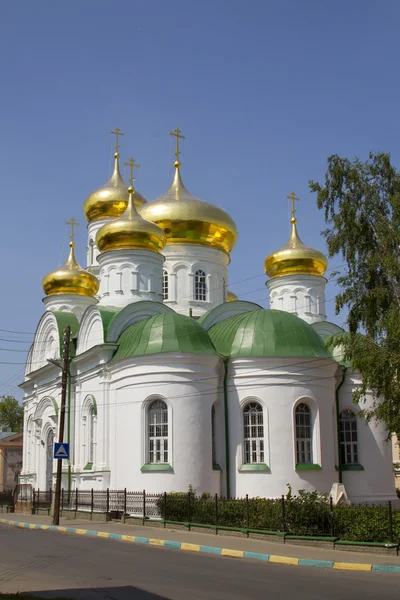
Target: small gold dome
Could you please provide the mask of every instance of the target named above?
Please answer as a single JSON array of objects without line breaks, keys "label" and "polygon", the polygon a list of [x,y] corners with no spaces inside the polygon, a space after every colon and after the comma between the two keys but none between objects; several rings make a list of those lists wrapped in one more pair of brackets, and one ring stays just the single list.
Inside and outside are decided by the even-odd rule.
[{"label": "small gold dome", "polygon": [[323,276],[327,268],[328,264],[326,256],[318,250],[308,247],[303,243],[298,234],[296,225],[297,219],[292,217],[291,221],[292,225],[292,229],[289,241],[279,250],[271,254],[266,258],[264,266],[265,273],[271,278],[295,274],[302,274]]},{"label": "small gold dome", "polygon": [[156,224],[162,228],[166,236],[167,244],[197,244],[209,246],[225,252],[229,254],[235,245],[237,238],[237,230],[234,221],[223,209],[203,201],[195,197],[185,188],[180,175],[180,163],[175,161],[175,174],[172,184],[165,194],[156,200],[139,207],[138,211],[142,217]]},{"label": "small gold dome", "polygon": [[234,302],[239,300],[238,296],[233,292],[230,290],[228,290],[227,293],[227,302]]},{"label": "small gold dome", "polygon": [[138,214],[135,205],[135,199],[136,191],[131,187],[129,188],[128,203],[126,209],[120,217],[102,226],[97,233],[96,240],[97,246],[101,252],[105,252],[115,250],[125,250],[130,249],[149,250],[154,252],[158,252],[164,248],[166,242],[165,235],[162,229],[152,222],[146,220]]},{"label": "small gold dome", "polygon": [[69,255],[65,264],[60,268],[51,272],[45,276],[42,282],[43,289],[46,295],[73,294],[77,295],[94,297],[97,293],[99,288],[99,282],[97,278],[79,265],[75,257],[74,250],[75,244],[71,241],[69,245],[70,249]]},{"label": "small gold dome", "polygon": [[[114,170],[110,179],[106,184],[89,195],[85,201],[84,206],[84,213],[88,223],[102,219],[119,217],[126,210],[128,199],[128,187],[125,183],[119,171],[119,153],[114,153]],[[135,197],[134,201],[136,207],[140,206],[146,203],[145,199],[139,192],[135,191]]]}]

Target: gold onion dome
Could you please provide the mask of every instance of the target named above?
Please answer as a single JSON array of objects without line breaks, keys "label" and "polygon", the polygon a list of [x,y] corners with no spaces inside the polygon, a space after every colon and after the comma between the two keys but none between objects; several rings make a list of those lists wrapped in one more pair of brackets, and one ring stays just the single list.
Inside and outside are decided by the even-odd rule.
[{"label": "gold onion dome", "polygon": [[230,290],[228,290],[227,293],[227,302],[234,302],[239,300],[238,296],[233,292]]},{"label": "gold onion dome", "polygon": [[[114,153],[114,168],[112,176],[106,184],[89,195],[85,201],[84,206],[84,213],[88,222],[109,218],[118,218],[126,210],[128,199],[128,187],[125,183],[120,173],[119,166],[119,152]],[[145,199],[139,192],[135,191],[135,195],[134,202],[136,207],[140,206],[146,203]]]},{"label": "gold onion dome", "polygon": [[134,249],[158,252],[164,248],[166,241],[165,235],[162,229],[152,222],[146,220],[138,214],[135,205],[135,200],[136,192],[133,187],[129,187],[128,201],[126,209],[120,217],[102,226],[97,233],[96,240],[97,246],[101,252],[105,252],[115,250],[127,250]]},{"label": "gold onion dome", "polygon": [[291,219],[292,228],[289,241],[280,249],[267,257],[264,264],[265,273],[271,278],[295,274],[301,274],[323,276],[327,268],[328,264],[326,256],[318,250],[306,246],[299,237],[296,226],[297,220],[293,215]]},{"label": "gold onion dome", "polygon": [[99,288],[99,282],[96,277],[81,267],[76,260],[74,250],[75,244],[72,240],[69,244],[70,250],[68,258],[63,266],[45,276],[42,282],[42,286],[44,291],[47,296],[65,294],[71,294],[94,297],[97,293]]},{"label": "gold onion dome", "polygon": [[174,165],[175,173],[173,181],[166,193],[156,200],[139,207],[138,211],[142,217],[156,224],[162,228],[166,236],[167,244],[199,244],[215,248],[224,251],[229,254],[235,245],[237,238],[237,230],[234,221],[223,209],[198,199],[189,192],[184,185],[180,173],[180,163],[177,159]]}]

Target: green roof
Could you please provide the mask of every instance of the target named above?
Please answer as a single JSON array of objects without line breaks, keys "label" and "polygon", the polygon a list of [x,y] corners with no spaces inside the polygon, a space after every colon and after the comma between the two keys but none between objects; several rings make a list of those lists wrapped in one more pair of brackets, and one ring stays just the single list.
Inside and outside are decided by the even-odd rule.
[{"label": "green roof", "polygon": [[176,352],[209,355],[217,355],[208,334],[197,321],[189,317],[175,313],[162,313],[131,325],[122,333],[118,340],[119,347],[112,361],[120,360],[128,357],[170,352]]},{"label": "green roof", "polygon": [[348,368],[352,368],[352,361],[345,359],[344,354],[344,350],[342,344],[336,343],[341,339],[350,335],[348,332],[342,332],[332,335],[321,335],[325,346],[331,357],[343,367]]},{"label": "green roof", "polygon": [[209,331],[209,335],[216,349],[220,354],[234,358],[239,357],[287,357],[300,356],[305,357],[309,356],[321,358],[332,358],[324,346],[323,340],[312,328],[309,324],[293,314],[277,310],[261,309],[252,312],[231,317],[213,326]]},{"label": "green roof", "polygon": [[110,324],[112,320],[122,309],[115,307],[102,307],[96,306],[99,312],[102,320],[104,336],[104,341],[107,342],[107,336]]}]

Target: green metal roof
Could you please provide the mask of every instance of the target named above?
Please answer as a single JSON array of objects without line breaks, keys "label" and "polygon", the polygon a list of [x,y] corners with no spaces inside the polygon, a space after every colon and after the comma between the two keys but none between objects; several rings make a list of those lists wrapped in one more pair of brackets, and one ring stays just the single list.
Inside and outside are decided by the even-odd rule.
[{"label": "green metal roof", "polygon": [[260,309],[252,312],[232,317],[213,326],[209,331],[209,335],[217,351],[225,356],[235,357],[277,357],[310,356],[322,358],[331,358],[329,352],[325,349],[323,341],[310,325],[295,315],[277,310]]},{"label": "green metal roof", "polygon": [[76,349],[75,346],[75,337],[79,330],[79,322],[77,318],[74,313],[66,312],[53,312],[53,314],[56,319],[58,327],[59,334],[60,352],[61,357],[63,353],[63,340],[64,332],[67,326],[70,326],[71,330],[70,356],[74,358]]},{"label": "green metal roof", "polygon": [[102,307],[96,306],[99,312],[102,320],[104,336],[104,341],[107,342],[107,336],[110,324],[112,320],[121,310],[121,308],[113,307]]},{"label": "green metal roof", "polygon": [[145,355],[168,352],[177,352],[210,355],[217,354],[210,340],[208,333],[192,318],[175,313],[162,313],[131,325],[122,333],[118,340],[119,347],[112,361],[120,360],[128,357]]}]

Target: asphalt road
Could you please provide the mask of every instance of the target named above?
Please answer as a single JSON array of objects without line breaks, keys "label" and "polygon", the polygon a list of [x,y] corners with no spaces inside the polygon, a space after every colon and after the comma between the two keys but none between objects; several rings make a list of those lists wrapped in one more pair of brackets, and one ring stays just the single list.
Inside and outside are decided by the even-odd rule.
[{"label": "asphalt road", "polygon": [[216,557],[126,543],[118,541],[42,531],[26,530],[0,525],[0,592],[32,591],[46,598],[64,597],[73,599],[106,600],[194,600],[202,599],[219,600],[262,600],[266,598],[292,600],[348,600],[399,599],[399,574],[383,574],[368,572],[345,572],[306,567],[265,564],[239,559]]}]

